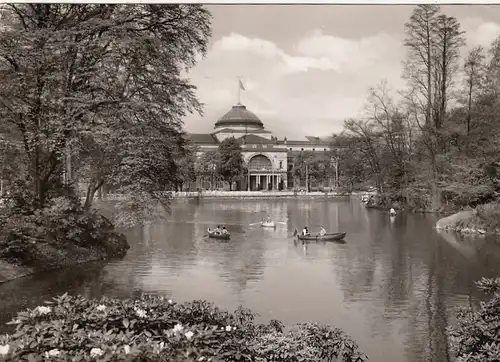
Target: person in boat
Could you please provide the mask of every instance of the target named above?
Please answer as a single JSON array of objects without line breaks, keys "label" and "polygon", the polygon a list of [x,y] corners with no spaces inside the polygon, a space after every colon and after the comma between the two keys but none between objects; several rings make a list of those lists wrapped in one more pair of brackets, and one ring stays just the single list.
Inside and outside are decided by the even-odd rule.
[{"label": "person in boat", "polygon": [[323,236],[328,233],[326,231],[321,225],[320,228],[319,235],[321,236]]},{"label": "person in boat", "polygon": [[396,212],[394,208],[391,208],[390,211],[390,215],[396,215]]},{"label": "person in boat", "polygon": [[217,227],[212,231],[214,234],[219,234],[221,233],[221,229],[220,225],[215,226]]},{"label": "person in boat", "polygon": [[266,223],[272,223],[272,220],[270,216],[268,215],[266,219]]},{"label": "person in boat", "polygon": [[306,225],[302,231],[302,236],[307,236],[309,235],[309,231],[307,226]]},{"label": "person in boat", "polygon": [[228,232],[225,226],[221,228],[223,229],[222,230],[221,233],[224,234],[228,234]]}]

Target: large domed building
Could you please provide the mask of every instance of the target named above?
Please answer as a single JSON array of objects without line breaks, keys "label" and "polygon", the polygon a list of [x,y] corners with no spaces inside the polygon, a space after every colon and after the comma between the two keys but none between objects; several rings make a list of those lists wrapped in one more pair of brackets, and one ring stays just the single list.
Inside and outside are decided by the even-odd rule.
[{"label": "large domed building", "polygon": [[[291,172],[295,155],[301,151],[311,151],[324,153],[329,150],[331,139],[307,136],[302,140],[291,141],[286,138],[280,139],[264,128],[264,124],[260,118],[241,103],[237,103],[225,114],[216,121],[214,127],[214,132],[206,134],[190,134],[191,141],[198,147],[198,155],[210,150],[217,149],[220,143],[227,138],[232,137],[241,141],[243,152],[243,158],[248,170],[245,181],[238,187],[243,190],[255,191],[262,190],[281,190],[293,188],[293,179]],[[199,186],[205,186],[197,182]]]}]

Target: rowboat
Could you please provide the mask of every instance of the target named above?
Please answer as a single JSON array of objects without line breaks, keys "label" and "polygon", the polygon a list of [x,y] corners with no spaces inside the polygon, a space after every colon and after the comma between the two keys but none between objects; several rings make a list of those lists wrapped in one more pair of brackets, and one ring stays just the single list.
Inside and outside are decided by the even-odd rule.
[{"label": "rowboat", "polygon": [[228,233],[224,234],[216,233],[215,232],[210,230],[210,227],[207,231],[209,239],[210,238],[212,238],[222,240],[229,240],[230,238],[230,234]]},{"label": "rowboat", "polygon": [[274,228],[276,227],[276,223],[274,221],[268,222],[261,221],[263,222],[260,223],[261,227],[266,228]]},{"label": "rowboat", "polygon": [[310,235],[304,236],[297,234],[298,239],[300,240],[309,241],[339,241],[344,239],[347,233],[346,232],[342,232],[340,233],[330,233],[323,235]]}]

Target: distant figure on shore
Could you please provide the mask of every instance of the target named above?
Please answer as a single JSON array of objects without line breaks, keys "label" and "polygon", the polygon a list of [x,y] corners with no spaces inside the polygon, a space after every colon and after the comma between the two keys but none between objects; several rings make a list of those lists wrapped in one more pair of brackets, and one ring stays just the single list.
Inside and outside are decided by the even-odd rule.
[{"label": "distant figure on shore", "polygon": [[391,208],[389,213],[390,213],[391,216],[395,216],[396,214],[396,212],[394,208]]}]

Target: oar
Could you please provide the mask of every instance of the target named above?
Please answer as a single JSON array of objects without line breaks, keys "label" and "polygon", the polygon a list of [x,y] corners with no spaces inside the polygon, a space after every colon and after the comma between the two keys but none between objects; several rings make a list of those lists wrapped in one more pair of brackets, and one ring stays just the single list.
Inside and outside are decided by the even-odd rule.
[{"label": "oar", "polygon": [[256,225],[262,223],[260,222],[256,222],[258,223],[252,223],[248,225],[251,226]]},{"label": "oar", "polygon": [[288,224],[285,222],[274,222],[277,224]]}]

